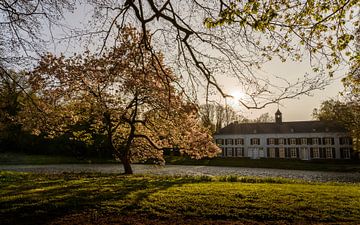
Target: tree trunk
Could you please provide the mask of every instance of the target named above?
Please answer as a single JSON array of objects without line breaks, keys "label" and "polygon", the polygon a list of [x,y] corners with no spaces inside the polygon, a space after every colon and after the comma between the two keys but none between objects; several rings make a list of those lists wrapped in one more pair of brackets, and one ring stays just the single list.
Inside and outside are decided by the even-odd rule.
[{"label": "tree trunk", "polygon": [[129,158],[125,156],[126,157],[122,157],[120,158],[124,168],[124,174],[133,174],[133,172]]}]

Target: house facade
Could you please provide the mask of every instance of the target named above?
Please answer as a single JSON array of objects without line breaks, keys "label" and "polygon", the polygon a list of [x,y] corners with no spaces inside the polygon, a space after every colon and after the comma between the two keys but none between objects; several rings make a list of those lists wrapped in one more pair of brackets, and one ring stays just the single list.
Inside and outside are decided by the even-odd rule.
[{"label": "house facade", "polygon": [[308,121],[282,122],[282,113],[278,110],[275,114],[275,122],[271,123],[247,123],[241,124],[235,122],[223,128],[213,136],[216,142],[222,149],[221,157],[247,157],[252,159],[267,158],[299,159],[303,160],[322,159],[351,159],[353,153],[352,146],[352,140],[345,128],[339,124],[333,121]]}]

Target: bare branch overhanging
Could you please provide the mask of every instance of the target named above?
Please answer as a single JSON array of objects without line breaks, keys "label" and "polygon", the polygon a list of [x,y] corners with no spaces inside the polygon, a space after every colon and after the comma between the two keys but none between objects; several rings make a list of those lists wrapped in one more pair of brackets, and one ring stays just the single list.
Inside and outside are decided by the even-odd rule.
[{"label": "bare branch overhanging", "polygon": [[[131,23],[137,25],[145,35],[150,35],[155,45],[147,47],[153,51],[160,49],[164,51],[166,56],[173,55],[172,61],[168,59],[178,71],[185,71],[193,87],[198,85],[203,86],[207,93],[210,87],[216,89],[218,93],[224,97],[229,97],[226,91],[218,81],[223,79],[225,73],[236,78],[252,99],[251,103],[240,99],[240,104],[247,108],[262,108],[270,104],[309,93],[314,90],[321,89],[328,84],[327,76],[322,70],[328,69],[333,73],[331,66],[340,63],[342,53],[337,41],[352,41],[350,34],[349,23],[343,24],[342,20],[347,18],[349,10],[358,7],[355,1],[350,0],[337,4],[338,8],[329,13],[326,8],[333,9],[331,5],[334,1],[315,1],[311,7],[302,1],[286,1],[282,3],[266,4],[267,1],[260,2],[256,13],[246,9],[248,3],[237,1],[233,3],[225,1],[200,1],[190,0],[181,2],[169,0],[164,1],[144,0],[135,0],[122,3],[115,3],[116,12],[112,18],[120,18],[119,24]],[[316,72],[321,71],[314,77],[308,76],[294,82],[283,82],[279,84],[256,73],[257,68],[275,56],[284,61],[291,59],[299,62],[308,54],[310,58],[310,62]],[[96,7],[102,4],[97,0],[92,1]],[[268,13],[278,7],[278,11],[274,15]],[[321,19],[315,18],[315,13],[321,13]],[[322,4],[323,10],[317,9],[317,4]],[[324,26],[330,32],[323,32]],[[105,45],[109,37],[104,38]],[[334,23],[336,30],[332,33]],[[335,33],[334,41],[330,40]],[[276,16],[282,12],[284,16]],[[259,26],[266,22],[264,27]],[[310,21],[305,21],[302,16]],[[101,6],[97,9],[101,11]],[[301,47],[298,43],[302,43]]]}]

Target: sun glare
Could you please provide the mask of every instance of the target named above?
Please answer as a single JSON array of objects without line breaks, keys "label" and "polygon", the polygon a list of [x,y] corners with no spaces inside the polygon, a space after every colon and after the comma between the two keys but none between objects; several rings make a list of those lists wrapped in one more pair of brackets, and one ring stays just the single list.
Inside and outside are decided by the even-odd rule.
[{"label": "sun glare", "polygon": [[234,102],[236,102],[240,100],[244,97],[244,93],[243,93],[239,91],[235,91],[230,94],[233,96],[232,100],[233,98]]},{"label": "sun glare", "polygon": [[246,95],[243,93],[239,91],[234,91],[229,94],[233,97],[228,99],[228,104],[235,108],[238,108],[240,106],[239,101],[240,100],[244,100]]}]

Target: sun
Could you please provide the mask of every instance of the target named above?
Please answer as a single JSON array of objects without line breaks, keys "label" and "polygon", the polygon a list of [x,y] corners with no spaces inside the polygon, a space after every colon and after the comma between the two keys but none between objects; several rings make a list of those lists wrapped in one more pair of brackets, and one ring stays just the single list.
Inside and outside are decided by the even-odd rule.
[{"label": "sun", "polygon": [[246,96],[243,92],[239,91],[234,91],[229,94],[232,96],[228,101],[228,104],[235,108],[238,108],[240,106],[239,102],[240,100],[244,100]]},{"label": "sun", "polygon": [[233,96],[232,100],[235,102],[237,102],[245,97],[245,94],[239,91],[233,91],[231,94],[232,98]]}]

